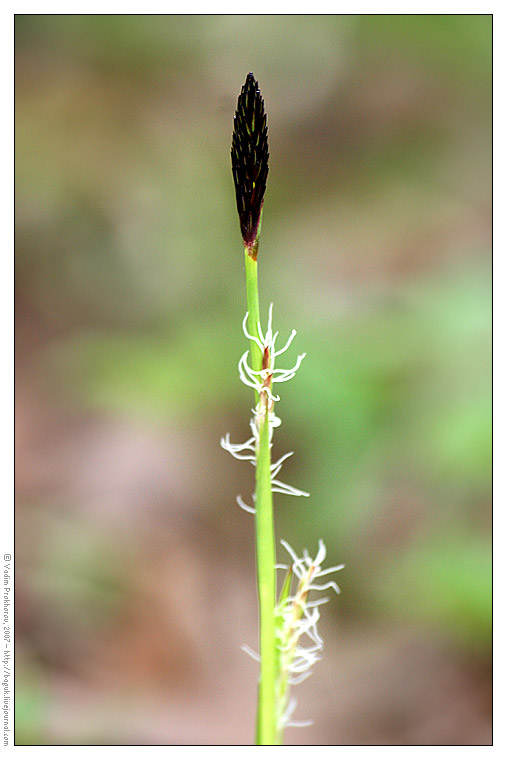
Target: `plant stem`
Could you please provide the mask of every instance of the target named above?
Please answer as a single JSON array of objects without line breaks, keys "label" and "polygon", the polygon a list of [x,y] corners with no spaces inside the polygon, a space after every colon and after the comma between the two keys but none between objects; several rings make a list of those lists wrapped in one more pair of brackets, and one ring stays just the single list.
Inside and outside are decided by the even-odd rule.
[{"label": "plant stem", "polygon": [[[250,335],[258,336],[258,324],[260,320],[257,269],[257,260],[251,257],[248,250],[245,246],[245,262],[246,284],[248,319],[248,328]],[[259,347],[254,341],[250,341],[251,349],[251,367],[256,371],[260,370],[262,365],[262,353]],[[256,401],[258,401],[258,394],[256,394]]]},{"label": "plant stem", "polygon": [[[277,727],[276,694],[277,661],[275,642],[275,618],[274,614],[276,599],[275,545],[271,473],[270,437],[267,405],[268,401],[266,396],[265,401],[266,405],[265,414],[259,414],[260,423],[256,471],[256,515],[255,519],[256,541],[257,580],[259,606],[259,618],[260,672],[258,696],[257,728],[256,745],[274,745],[279,743]],[[258,336],[259,308],[257,273],[257,261],[245,250],[245,260],[248,319],[248,328],[251,335]],[[254,341],[251,341],[251,356],[253,369],[260,370],[262,365],[262,352]],[[264,403],[264,393],[259,403]]]},{"label": "plant stem", "polygon": [[261,659],[258,706],[257,745],[277,745],[276,695],[275,691],[276,677],[275,620],[274,612],[275,604],[275,550],[273,508],[271,482],[269,435],[267,412],[261,425],[257,458],[256,483],[256,534],[257,572],[260,618],[260,653]]}]

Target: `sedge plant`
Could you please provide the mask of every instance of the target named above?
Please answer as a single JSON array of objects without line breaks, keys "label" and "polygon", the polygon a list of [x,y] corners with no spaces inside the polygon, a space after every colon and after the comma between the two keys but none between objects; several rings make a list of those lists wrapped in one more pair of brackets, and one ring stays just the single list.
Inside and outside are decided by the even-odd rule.
[{"label": "sedge plant", "polygon": [[[278,477],[284,462],[294,452],[288,452],[272,463],[273,433],[281,423],[274,410],[279,398],[274,391],[274,385],[293,379],[306,355],[299,355],[291,368],[278,368],[278,358],[289,349],[296,334],[294,329],[282,347],[277,349],[278,332],[273,331],[273,304],[269,307],[266,328],[261,327],[258,284],[258,251],[269,158],[266,115],[258,84],[250,72],[239,96],[234,122],[231,156],[237,206],[244,248],[247,311],[243,321],[243,332],[250,345],[239,361],[239,375],[242,382],[254,390],[254,407],[250,421],[250,437],[243,443],[232,443],[228,433],[220,444],[237,459],[249,461],[255,467],[255,489],[250,506],[239,495],[236,500],[241,508],[255,515],[257,586],[259,605],[259,652],[243,648],[260,663],[256,736],[256,745],[283,745],[284,727],[291,725],[308,725],[309,721],[296,721],[291,718],[297,702],[290,694],[290,688],[308,676],[321,655],[323,643],[317,629],[321,606],[328,598],[313,598],[316,592],[332,589],[339,594],[339,588],[333,580],[318,580],[341,569],[343,565],[322,569],[327,550],[322,540],[313,559],[306,549],[299,557],[285,540],[280,541],[288,556],[286,563],[276,563],[273,499],[275,493],[306,497],[309,493],[282,482]],[[277,596],[277,572],[280,568],[286,573]]]}]

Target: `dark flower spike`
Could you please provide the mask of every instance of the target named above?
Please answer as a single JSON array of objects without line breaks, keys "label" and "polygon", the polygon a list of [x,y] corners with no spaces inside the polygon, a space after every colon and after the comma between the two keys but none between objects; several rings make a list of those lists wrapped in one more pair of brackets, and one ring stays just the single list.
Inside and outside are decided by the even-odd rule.
[{"label": "dark flower spike", "polygon": [[252,258],[256,259],[258,235],[268,171],[268,148],[266,115],[264,109],[264,102],[260,93],[258,83],[251,72],[249,73],[239,96],[234,122],[231,154],[233,175],[241,230],[244,244]]}]

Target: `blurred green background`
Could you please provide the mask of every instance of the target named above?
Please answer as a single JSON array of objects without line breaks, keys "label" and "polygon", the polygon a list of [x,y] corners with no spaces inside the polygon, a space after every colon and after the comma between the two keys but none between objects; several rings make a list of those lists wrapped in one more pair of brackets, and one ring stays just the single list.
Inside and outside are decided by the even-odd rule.
[{"label": "blurred green background", "polygon": [[271,157],[259,260],[262,311],[273,301],[275,324],[283,336],[298,328],[291,355],[308,352],[297,377],[282,389],[274,455],[296,450],[283,472],[287,482],[311,492],[311,499],[276,498],[277,533],[300,551],[325,538],[331,563],[345,562],[339,581],[343,593],[323,609],[324,660],[299,688],[295,719],[314,718],[313,728],[287,730],[288,744],[488,744],[491,740],[491,17],[487,15],[236,16],[20,15],[16,17],[16,376],[17,459],[16,738],[18,744],[249,744],[253,741],[257,665],[239,650],[243,643],[256,647],[253,521],[234,504],[237,492],[249,500],[254,471],[219,448],[219,438],[229,430],[234,441],[246,439],[252,397],[238,379],[237,362],[246,345],[240,328],[245,308],[243,256],[230,167],[232,121],[238,94],[249,70],[258,78],[267,108]]}]

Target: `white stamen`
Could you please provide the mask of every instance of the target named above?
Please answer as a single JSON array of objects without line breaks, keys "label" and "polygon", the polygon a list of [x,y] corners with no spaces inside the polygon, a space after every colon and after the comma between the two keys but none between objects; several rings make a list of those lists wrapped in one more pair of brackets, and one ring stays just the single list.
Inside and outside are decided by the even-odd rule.
[{"label": "white stamen", "polygon": [[290,336],[288,340],[283,348],[279,350],[274,352],[274,357],[278,356],[282,354],[288,349],[297,333],[298,332],[294,329],[293,329]]},{"label": "white stamen", "polygon": [[275,463],[271,464],[271,473],[272,477],[276,477],[280,470],[284,461],[286,461],[289,457],[293,455],[294,452],[289,452],[284,455]]},{"label": "white stamen", "polygon": [[289,721],[285,722],[285,726],[288,727],[294,727],[301,728],[308,727],[313,725],[314,721],[310,719],[311,720],[295,721]]},{"label": "white stamen", "polygon": [[273,478],[272,483],[272,491],[295,496],[303,496],[308,497],[311,495],[309,493],[283,483]]},{"label": "white stamen", "polygon": [[341,571],[339,570],[344,569],[345,565],[343,564],[339,564],[341,565],[338,565],[316,573],[315,577],[320,577],[331,573]]},{"label": "white stamen", "polygon": [[260,655],[257,653],[247,645],[243,645],[242,644],[241,649],[253,659],[258,662],[260,662]]},{"label": "white stamen", "polygon": [[321,591],[325,590],[329,588],[333,588],[337,594],[341,593],[340,589],[334,581],[330,581],[329,583],[322,585],[311,584],[309,587],[310,590],[314,590]]},{"label": "white stamen", "polygon": [[249,513],[253,514],[257,513],[255,507],[250,506],[245,503],[240,495],[236,495],[236,500],[241,509]]}]

